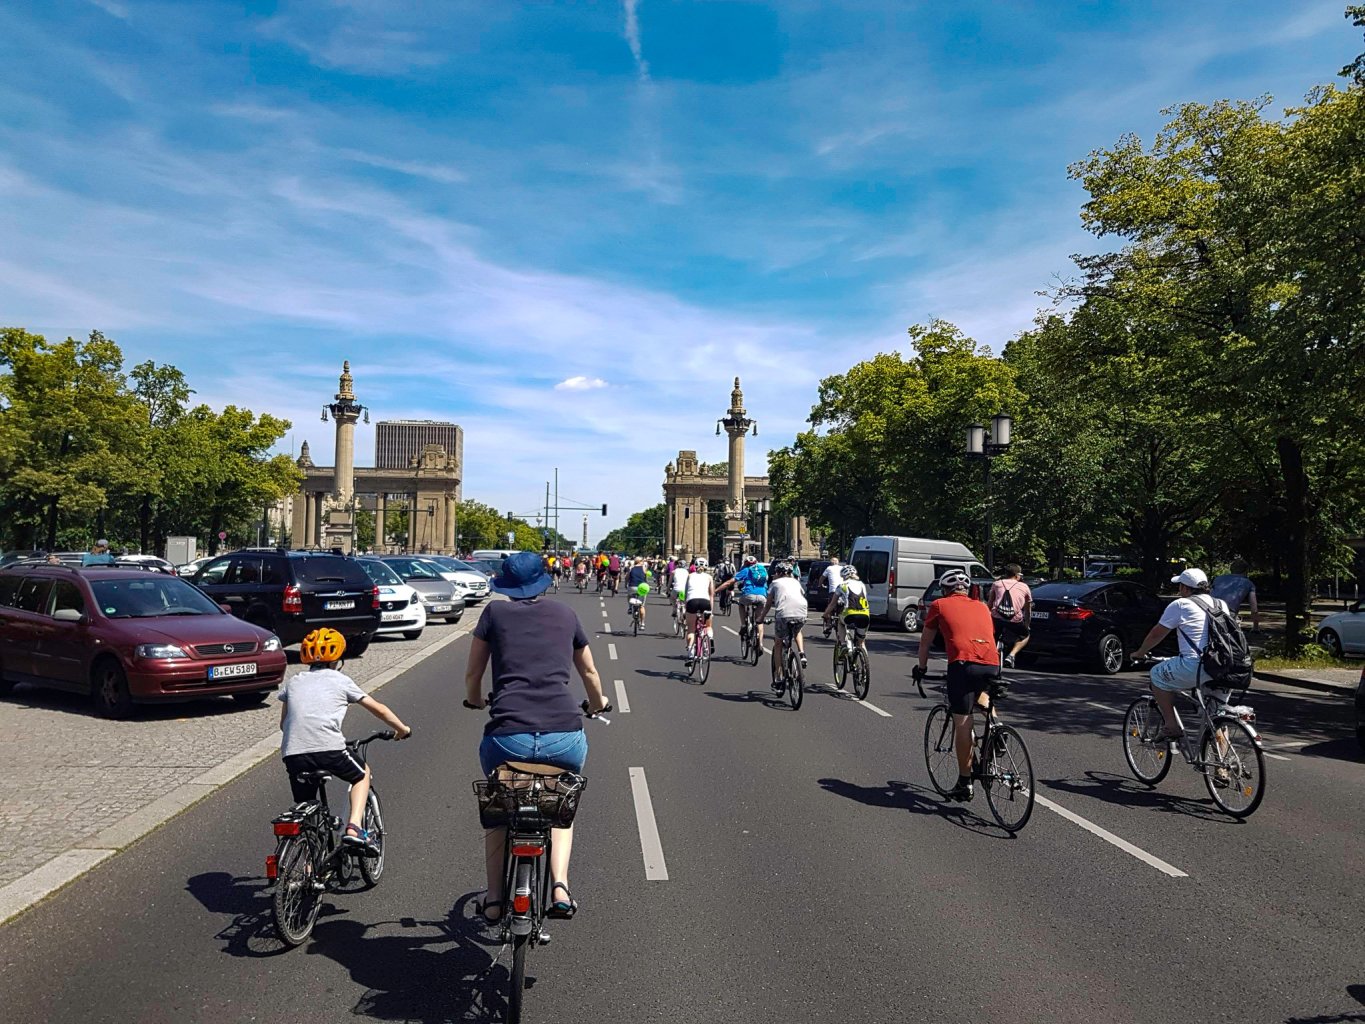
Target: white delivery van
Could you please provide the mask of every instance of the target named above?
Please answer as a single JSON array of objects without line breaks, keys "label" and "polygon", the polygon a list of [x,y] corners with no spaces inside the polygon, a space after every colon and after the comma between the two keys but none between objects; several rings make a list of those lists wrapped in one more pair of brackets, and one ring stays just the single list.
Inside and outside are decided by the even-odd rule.
[{"label": "white delivery van", "polygon": [[512,549],[481,549],[471,552],[470,559],[474,561],[490,561],[496,564],[500,564],[502,560],[517,552]]},{"label": "white delivery van", "polygon": [[989,578],[991,574],[965,545],[953,541],[924,538],[888,536],[860,536],[855,541],[849,558],[867,588],[872,619],[899,623],[907,632],[920,629],[922,613],[920,600],[928,585],[950,568],[961,568],[974,578]]}]

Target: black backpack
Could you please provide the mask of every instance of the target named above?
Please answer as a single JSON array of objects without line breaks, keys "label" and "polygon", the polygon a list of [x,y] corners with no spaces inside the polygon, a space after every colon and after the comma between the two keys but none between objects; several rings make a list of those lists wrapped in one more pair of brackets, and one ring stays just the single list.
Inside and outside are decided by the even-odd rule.
[{"label": "black backpack", "polygon": [[1003,589],[1003,593],[1000,601],[996,607],[995,612],[996,616],[1003,619],[1012,620],[1016,612],[1014,601],[1012,595],[1012,588],[1007,584]]},{"label": "black backpack", "polygon": [[1253,659],[1245,636],[1238,621],[1219,601],[1211,599],[1211,604],[1198,603],[1206,615],[1206,645],[1200,656],[1201,669],[1204,676],[1218,689],[1245,690],[1250,686],[1253,673]]}]

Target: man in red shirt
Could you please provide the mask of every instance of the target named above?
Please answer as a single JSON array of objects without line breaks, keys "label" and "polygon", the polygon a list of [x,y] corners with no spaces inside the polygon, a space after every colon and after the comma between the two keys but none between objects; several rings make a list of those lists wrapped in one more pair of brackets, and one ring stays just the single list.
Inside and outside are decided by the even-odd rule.
[{"label": "man in red shirt", "polygon": [[958,785],[948,794],[951,799],[966,802],[974,797],[971,775],[972,739],[972,706],[980,700],[987,707],[990,699],[982,700],[983,694],[999,676],[1000,666],[991,614],[985,604],[969,596],[971,580],[964,570],[952,569],[942,575],[940,583],[945,596],[933,602],[925,619],[919,645],[917,676],[923,675],[935,637],[942,632],[948,658],[947,683],[948,702],[954,717],[954,745],[959,767]]}]

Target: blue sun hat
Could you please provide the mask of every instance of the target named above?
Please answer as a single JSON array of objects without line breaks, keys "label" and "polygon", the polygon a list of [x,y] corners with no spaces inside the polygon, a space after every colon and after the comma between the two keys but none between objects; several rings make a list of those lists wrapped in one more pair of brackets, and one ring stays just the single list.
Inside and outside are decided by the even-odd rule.
[{"label": "blue sun hat", "polygon": [[513,599],[529,599],[543,594],[552,584],[551,576],[545,571],[542,555],[533,551],[520,551],[506,558],[502,565],[501,573],[490,581],[491,590]]}]

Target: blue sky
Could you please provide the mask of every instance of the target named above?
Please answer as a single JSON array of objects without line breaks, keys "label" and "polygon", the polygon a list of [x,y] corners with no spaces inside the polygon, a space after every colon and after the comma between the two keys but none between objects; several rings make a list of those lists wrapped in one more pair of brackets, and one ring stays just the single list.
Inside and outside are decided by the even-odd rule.
[{"label": "blue sky", "polygon": [[[1098,247],[1079,227],[1080,190],[1065,177],[1066,164],[1132,130],[1149,139],[1170,103],[1272,94],[1281,108],[1327,80],[1362,47],[1338,0],[1203,2],[661,2],[512,3],[508,0],[235,0],[18,0],[0,5],[0,321],[57,337],[100,329],[119,341],[131,362],[149,358],[181,366],[204,400],[286,415],[319,462],[331,461],[332,436],[318,418],[345,357],[374,416],[451,418],[466,428],[465,494],[517,512],[535,508],[556,465],[564,497],[612,507],[589,521],[593,537],[659,498],[663,467],[683,446],[717,462],[726,451],[713,429],[737,372],[760,427],[749,470],[802,427],[820,379],[879,351],[904,350],[906,326],[944,316],[996,350],[1030,323],[1044,290],[1070,271],[1069,255]],[[374,433],[361,429],[359,461],[372,457]]]}]

